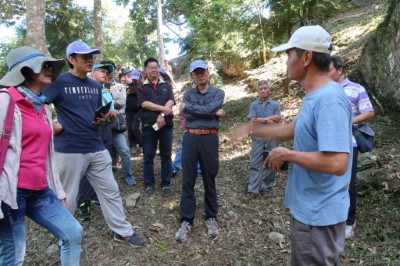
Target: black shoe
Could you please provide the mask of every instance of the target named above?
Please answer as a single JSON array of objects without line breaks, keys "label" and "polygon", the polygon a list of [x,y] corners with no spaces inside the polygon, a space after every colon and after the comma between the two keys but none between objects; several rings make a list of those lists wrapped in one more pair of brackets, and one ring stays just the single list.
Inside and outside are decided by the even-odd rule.
[{"label": "black shoe", "polygon": [[175,168],[172,173],[172,176],[171,177],[173,178],[177,175],[179,170],[175,170]]},{"label": "black shoe", "polygon": [[164,195],[167,196],[171,194],[171,188],[167,186],[165,187],[163,187],[162,190]]},{"label": "black shoe", "polygon": [[154,193],[154,189],[155,191],[154,187],[149,186],[149,187],[146,188],[146,193],[149,197],[153,195]]},{"label": "black shoe", "polygon": [[130,236],[126,237],[122,237],[122,236],[114,232],[113,239],[118,242],[123,242],[128,244],[134,247],[140,247],[145,245],[145,241],[136,234],[134,233]]},{"label": "black shoe", "polygon": [[79,219],[82,221],[90,220],[91,216],[90,209],[90,203],[86,202],[80,204],[79,208],[80,216],[79,214]]}]

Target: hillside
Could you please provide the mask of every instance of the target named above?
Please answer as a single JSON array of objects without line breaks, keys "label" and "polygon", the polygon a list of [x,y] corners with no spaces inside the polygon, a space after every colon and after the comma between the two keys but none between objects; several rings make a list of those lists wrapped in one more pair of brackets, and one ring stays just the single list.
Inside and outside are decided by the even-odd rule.
[{"label": "hillside", "polygon": [[[260,197],[252,201],[244,200],[248,180],[250,142],[249,138],[231,145],[226,142],[228,132],[232,128],[245,122],[250,103],[257,97],[254,91],[255,82],[260,79],[269,79],[272,85],[274,98],[281,104],[284,119],[289,122],[298,112],[304,94],[298,83],[291,83],[289,95],[284,95],[283,90],[286,56],[282,55],[274,58],[267,64],[247,72],[246,78],[223,80],[226,94],[226,102],[224,106],[227,116],[222,122],[220,138],[220,170],[217,180],[217,189],[219,201],[219,212],[220,236],[213,240],[207,236],[203,219],[204,211],[203,188],[201,182],[196,185],[197,209],[197,217],[188,241],[182,244],[175,242],[174,235],[179,226],[179,205],[182,173],[172,180],[173,194],[167,198],[162,196],[158,187],[154,197],[149,198],[145,195],[142,174],[142,158],[132,156],[132,164],[137,184],[135,188],[128,188],[122,180],[119,172],[115,172],[124,200],[135,191],[141,194],[136,207],[126,207],[127,218],[133,222],[138,233],[146,238],[148,245],[144,248],[138,249],[115,243],[99,209],[93,210],[93,217],[90,221],[82,223],[84,234],[82,249],[81,265],[290,265],[289,215],[283,204],[284,191],[287,178],[287,172],[279,173],[273,190],[269,195]],[[346,242],[346,248],[342,258],[342,265],[398,265],[400,260],[400,181],[400,145],[399,134],[400,126],[395,114],[387,115],[377,108],[377,116],[371,124],[377,133],[376,146],[372,153],[361,155],[358,189],[360,195],[358,205],[358,225],[355,237]],[[336,46],[334,52],[344,57],[350,76],[360,55],[362,46],[383,18],[385,11],[385,1],[354,1],[362,6],[330,19],[324,25],[333,35]],[[51,235],[28,220],[28,239],[26,259],[26,265],[59,265],[58,254],[46,255],[47,247],[58,242]],[[180,122],[177,117],[175,121],[174,152],[179,144],[181,135]],[[155,172],[157,181],[160,175],[159,160],[157,157]],[[176,89],[176,98],[178,102],[182,96],[182,89]],[[187,81],[187,76],[177,84],[182,87]],[[271,233],[279,233],[283,238],[274,238]],[[289,148],[292,144],[288,141],[280,143]]]}]

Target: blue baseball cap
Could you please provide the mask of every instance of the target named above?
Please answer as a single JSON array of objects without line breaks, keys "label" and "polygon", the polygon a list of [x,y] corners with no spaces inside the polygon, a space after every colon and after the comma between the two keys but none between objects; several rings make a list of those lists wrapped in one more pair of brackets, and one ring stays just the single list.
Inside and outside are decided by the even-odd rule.
[{"label": "blue baseball cap", "polygon": [[109,75],[111,73],[115,70],[114,69],[113,65],[109,64],[96,64],[92,67],[92,71],[93,71],[99,68],[103,68],[107,70]]},{"label": "blue baseball cap", "polygon": [[208,69],[208,66],[205,61],[201,60],[195,60],[195,61],[191,63],[189,69],[190,69],[190,73],[191,73],[197,68]]},{"label": "blue baseball cap", "polygon": [[67,58],[72,54],[95,54],[100,54],[101,52],[99,49],[95,48],[90,48],[86,43],[81,40],[77,40],[69,44],[66,50],[66,54]]},{"label": "blue baseball cap", "polygon": [[161,67],[159,67],[159,72],[162,74],[166,74],[166,72],[165,68]]},{"label": "blue baseball cap", "polygon": [[132,71],[133,70],[129,67],[125,67],[124,69],[123,67],[123,73],[124,75]]},{"label": "blue baseball cap", "polygon": [[131,72],[130,77],[132,80],[139,80],[140,76],[140,71],[139,71],[135,69],[134,68]]}]

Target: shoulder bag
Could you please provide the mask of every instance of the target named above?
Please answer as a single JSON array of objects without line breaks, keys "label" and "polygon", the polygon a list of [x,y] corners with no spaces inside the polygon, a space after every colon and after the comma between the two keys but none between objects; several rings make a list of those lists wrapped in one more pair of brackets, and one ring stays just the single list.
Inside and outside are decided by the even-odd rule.
[{"label": "shoulder bag", "polygon": [[353,127],[353,134],[357,143],[357,147],[360,152],[363,153],[367,152],[372,150],[375,134],[374,130],[367,125],[365,124],[361,124],[357,127]]}]

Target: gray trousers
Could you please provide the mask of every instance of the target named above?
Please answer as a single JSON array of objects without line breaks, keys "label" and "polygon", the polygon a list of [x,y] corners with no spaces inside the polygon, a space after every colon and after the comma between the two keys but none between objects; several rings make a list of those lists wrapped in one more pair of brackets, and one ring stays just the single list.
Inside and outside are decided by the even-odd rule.
[{"label": "gray trousers", "polygon": [[263,150],[267,150],[269,151],[278,146],[278,141],[274,140],[269,140],[262,138],[257,137],[253,137],[252,140],[251,161],[250,164],[250,172],[248,188],[248,192],[257,193],[260,191],[268,191],[272,188],[275,178],[275,172],[269,170],[268,168],[264,169],[263,166]]},{"label": "gray trousers", "polygon": [[118,186],[114,178],[112,171],[110,153],[106,150],[93,153],[62,153],[56,152],[61,182],[64,190],[67,196],[68,210],[74,215],[76,208],[76,200],[81,178],[85,175],[95,191],[98,197],[105,220],[110,229],[116,233],[124,237],[129,236],[133,234],[132,225],[126,219],[124,212],[123,205]]},{"label": "gray trousers", "polygon": [[346,223],[345,221],[334,225],[326,226],[314,226],[303,224],[291,216],[290,230],[291,240],[291,266],[326,266],[333,265],[338,266],[340,262],[340,253],[344,251],[345,241],[345,229]]}]

